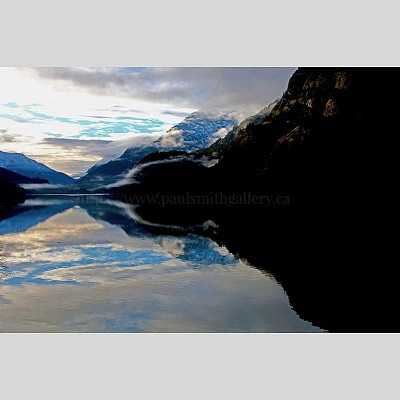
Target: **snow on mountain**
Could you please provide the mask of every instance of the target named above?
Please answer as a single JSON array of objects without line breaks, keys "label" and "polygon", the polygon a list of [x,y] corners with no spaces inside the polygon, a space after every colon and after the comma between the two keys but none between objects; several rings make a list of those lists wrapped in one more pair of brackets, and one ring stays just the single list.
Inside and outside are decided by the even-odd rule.
[{"label": "snow on mountain", "polygon": [[0,167],[7,169],[11,171],[25,176],[31,178],[43,179],[55,184],[70,184],[74,182],[74,179],[65,174],[52,169],[43,164],[39,163],[32,159],[27,157],[23,154],[19,153],[9,153],[0,151]]},{"label": "snow on mountain", "polygon": [[238,121],[234,118],[230,116],[197,111],[187,117],[181,122],[164,133],[155,141],[151,145],[130,147],[118,158],[98,166],[94,166],[88,170],[87,174],[77,181],[78,186],[87,188],[96,186],[109,184],[117,180],[131,169],[146,156],[151,153],[177,150],[192,151],[200,149],[208,146],[215,141],[223,134],[228,131],[236,125]]},{"label": "snow on mountain", "polygon": [[183,150],[196,150],[210,145],[210,137],[221,129],[228,129],[237,124],[237,120],[225,115],[219,116],[215,114],[200,112],[195,112],[190,115],[180,123],[163,134],[159,139],[155,141],[155,144],[165,147]]}]

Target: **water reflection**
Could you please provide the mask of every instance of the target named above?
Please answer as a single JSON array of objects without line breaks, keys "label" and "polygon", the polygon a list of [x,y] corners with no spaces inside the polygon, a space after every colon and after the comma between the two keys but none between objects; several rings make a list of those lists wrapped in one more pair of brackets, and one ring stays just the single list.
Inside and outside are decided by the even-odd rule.
[{"label": "water reflection", "polygon": [[238,260],[226,249],[208,238],[194,233],[154,235],[136,221],[135,207],[101,198],[65,197],[48,196],[27,201],[24,205],[16,207],[9,219],[0,220],[3,266],[8,272],[0,275],[0,331],[7,332],[27,331],[62,332],[255,332],[318,331],[319,329],[300,319],[290,307],[286,296],[281,287],[270,277]]}]

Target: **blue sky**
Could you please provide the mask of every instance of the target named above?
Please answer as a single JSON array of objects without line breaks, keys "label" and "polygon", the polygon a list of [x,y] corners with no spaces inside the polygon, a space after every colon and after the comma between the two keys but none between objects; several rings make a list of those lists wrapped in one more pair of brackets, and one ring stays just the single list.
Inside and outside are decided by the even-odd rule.
[{"label": "blue sky", "polygon": [[[114,135],[124,133],[135,133],[142,134],[158,132],[170,124],[157,118],[150,118],[120,115],[113,116],[107,115],[86,115],[79,118],[74,118],[48,114],[44,105],[38,104],[20,105],[14,102],[0,104],[0,109],[12,109],[0,113],[0,119],[7,120],[12,120],[23,123],[38,124],[45,124],[52,121],[63,124],[73,124],[80,128],[78,132],[70,137],[79,139],[92,138],[99,138],[112,139]],[[65,137],[64,133],[58,132],[43,132],[51,137]],[[180,118],[188,115],[189,113],[182,112]]]},{"label": "blue sky", "polygon": [[95,163],[118,157],[128,147],[150,143],[161,134],[184,119],[189,114],[200,109],[221,112],[233,112],[241,119],[256,112],[281,95],[294,68],[155,68],[135,67],[113,68],[10,68],[0,67],[0,151],[20,152],[57,170],[79,177]]}]

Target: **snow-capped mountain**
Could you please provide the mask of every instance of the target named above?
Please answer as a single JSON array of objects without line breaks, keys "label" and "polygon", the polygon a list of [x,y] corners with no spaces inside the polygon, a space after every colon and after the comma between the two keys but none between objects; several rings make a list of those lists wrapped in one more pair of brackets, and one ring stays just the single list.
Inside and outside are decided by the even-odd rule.
[{"label": "snow-capped mountain", "polygon": [[188,116],[180,123],[176,125],[164,133],[155,141],[151,145],[134,147],[129,148],[118,158],[98,166],[94,166],[88,170],[87,174],[77,181],[77,185],[81,187],[87,188],[110,184],[118,180],[146,156],[151,153],[175,150],[192,151],[206,147],[228,132],[238,121],[232,117],[228,116],[202,112],[198,111]]},{"label": "snow-capped mountain", "polygon": [[173,127],[163,134],[155,143],[155,144],[160,146],[182,150],[191,150],[191,151],[209,146],[213,142],[218,139],[219,131],[222,130],[224,134],[231,128],[236,125],[238,121],[226,115],[218,116],[217,114],[213,114],[200,112],[194,112],[177,125]]},{"label": "snow-capped mountain", "polygon": [[1,167],[30,178],[44,179],[53,184],[70,184],[74,182],[74,179],[65,174],[52,169],[43,164],[39,163],[32,159],[27,157],[23,154],[19,153],[9,153],[0,151],[0,167]]}]

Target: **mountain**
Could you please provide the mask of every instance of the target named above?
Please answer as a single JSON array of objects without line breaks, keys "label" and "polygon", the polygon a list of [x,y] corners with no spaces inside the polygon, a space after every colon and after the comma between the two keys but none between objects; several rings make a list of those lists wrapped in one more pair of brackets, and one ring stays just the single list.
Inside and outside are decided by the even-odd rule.
[{"label": "mountain", "polygon": [[[196,191],[201,190],[200,182],[208,182],[211,190],[212,177],[207,175],[210,173],[209,168],[217,164],[222,155],[223,151],[227,150],[235,140],[239,136],[249,128],[253,126],[261,123],[269,116],[280,100],[279,98],[265,107],[256,114],[247,118],[230,129],[227,134],[218,139],[207,147],[196,150],[190,153],[181,148],[180,150],[169,150],[160,151],[156,149],[152,152],[144,157],[137,163],[137,167],[131,171],[130,178],[134,180],[129,189],[129,183],[127,180],[124,187],[113,189],[114,193],[135,192],[144,190],[155,191],[164,191],[173,192],[176,190]],[[240,159],[236,161],[240,165]],[[169,181],[173,176],[173,182]],[[125,183],[121,181],[121,187]]]},{"label": "mountain", "polygon": [[11,182],[18,184],[28,183],[29,184],[46,184],[50,183],[48,181],[44,179],[34,178],[30,178],[4,168],[0,168],[0,178],[2,178]]},{"label": "mountain", "polygon": [[[393,102],[378,102],[371,99],[385,99],[398,88],[397,70],[373,68],[299,68],[290,79],[287,90],[268,116],[256,124],[250,124],[231,141],[221,140],[218,151],[219,159],[212,173],[217,181],[224,180],[225,186],[235,190],[245,189],[290,193],[298,205],[332,204],[358,208],[370,199],[368,192],[374,188],[382,192],[382,186],[395,169],[394,163],[395,157],[391,144],[396,108]],[[324,202],[315,199],[325,195]],[[343,192],[347,193],[344,199]]]},{"label": "mountain", "polygon": [[[189,164],[184,174],[198,170],[200,166],[205,167],[210,167],[216,164],[221,156],[220,151],[234,141],[235,138],[249,126],[259,123],[267,117],[272,111],[278,100],[275,100],[261,110],[256,114],[247,118],[240,123],[231,128],[226,135],[218,139],[208,147],[199,149],[192,152],[182,150],[168,150],[160,151],[157,149],[142,158],[137,164],[137,168],[131,171],[130,178],[137,178],[141,179],[140,175],[143,173],[151,175],[150,167],[161,163],[164,167],[163,174],[167,173],[166,168],[170,168],[170,166],[165,166],[165,162],[174,162],[172,168],[177,168],[175,179],[175,184],[179,182],[179,178],[181,170],[179,164]],[[157,181],[157,176],[154,185],[162,187],[163,183]],[[194,167],[193,163],[200,164]],[[195,179],[191,181],[196,185]],[[173,174],[173,170],[167,172]]]},{"label": "mountain", "polygon": [[150,153],[176,150],[187,151],[194,151],[206,147],[216,139],[238,123],[235,119],[229,116],[202,112],[195,112],[188,116],[181,122],[164,133],[155,141],[151,145],[139,147],[133,147],[129,148],[118,158],[101,165],[95,166],[88,170],[87,174],[79,179],[76,183],[79,187],[86,188],[90,188],[98,186],[104,186],[108,184],[113,183],[122,178],[141,160]]},{"label": "mountain", "polygon": [[215,142],[209,146],[204,146],[206,147],[199,152],[209,156],[218,157],[219,151],[221,149],[222,145],[226,147],[230,143],[232,143],[234,139],[238,136],[240,132],[245,131],[246,127],[252,124],[258,124],[263,121],[266,117],[270,115],[273,109],[280,99],[279,98],[265,107],[256,114],[247,118],[237,125],[231,129],[225,137],[219,139]]},{"label": "mountain", "polygon": [[33,179],[38,179],[45,180],[53,184],[70,184],[74,182],[74,179],[63,173],[54,170],[25,156],[24,154],[18,153],[9,153],[0,151],[0,167],[7,169],[11,171]]},{"label": "mountain", "polygon": [[[390,68],[385,70],[356,68],[299,68],[290,79],[286,92],[270,112],[244,124],[242,128],[235,128],[223,138],[207,148],[196,152],[197,159],[182,156],[170,157],[163,163],[161,158],[141,167],[135,188],[148,184],[150,179],[171,191],[185,191],[184,183],[178,183],[173,176],[166,173],[169,164],[174,163],[174,171],[179,163],[196,163],[200,165],[204,176],[197,184],[198,191],[206,191],[214,188],[239,192],[245,190],[276,192],[286,191],[295,194],[298,201],[306,202],[305,195],[313,196],[315,190],[333,190],[333,185],[347,187],[351,194],[362,185],[380,185],[391,170],[388,166],[396,158],[387,156],[395,149],[386,146],[393,128],[387,123],[393,116],[388,114],[393,107],[391,102],[371,102],[371,97],[378,99],[387,94],[391,85],[397,82],[394,71]],[[188,175],[186,184],[190,186],[193,182]],[[382,174],[382,181],[377,180],[378,172]],[[383,135],[383,139],[378,139],[379,131]],[[182,180],[186,171],[182,171]]]},{"label": "mountain", "polygon": [[[216,227],[212,237],[234,254],[273,276],[282,286],[289,298],[290,304],[300,317],[324,329],[334,332],[398,332],[397,314],[400,302],[398,294],[396,259],[397,249],[395,233],[397,209],[398,153],[396,140],[398,105],[395,97],[400,91],[399,68],[336,68],[299,68],[293,75],[283,96],[268,115],[224,138],[209,148],[199,152],[196,158],[180,154],[142,164],[135,175],[135,184],[114,189],[118,199],[141,204],[149,222],[174,224],[185,219],[197,224],[211,219]],[[203,156],[213,162],[205,163]]]},{"label": "mountain", "polygon": [[232,127],[237,124],[237,120],[227,115],[222,115],[202,112],[198,111],[188,116],[180,123],[170,129],[162,135],[154,143],[155,145],[172,149],[188,150],[190,151],[206,147],[219,138],[218,133],[221,129],[225,129],[225,134]]}]

